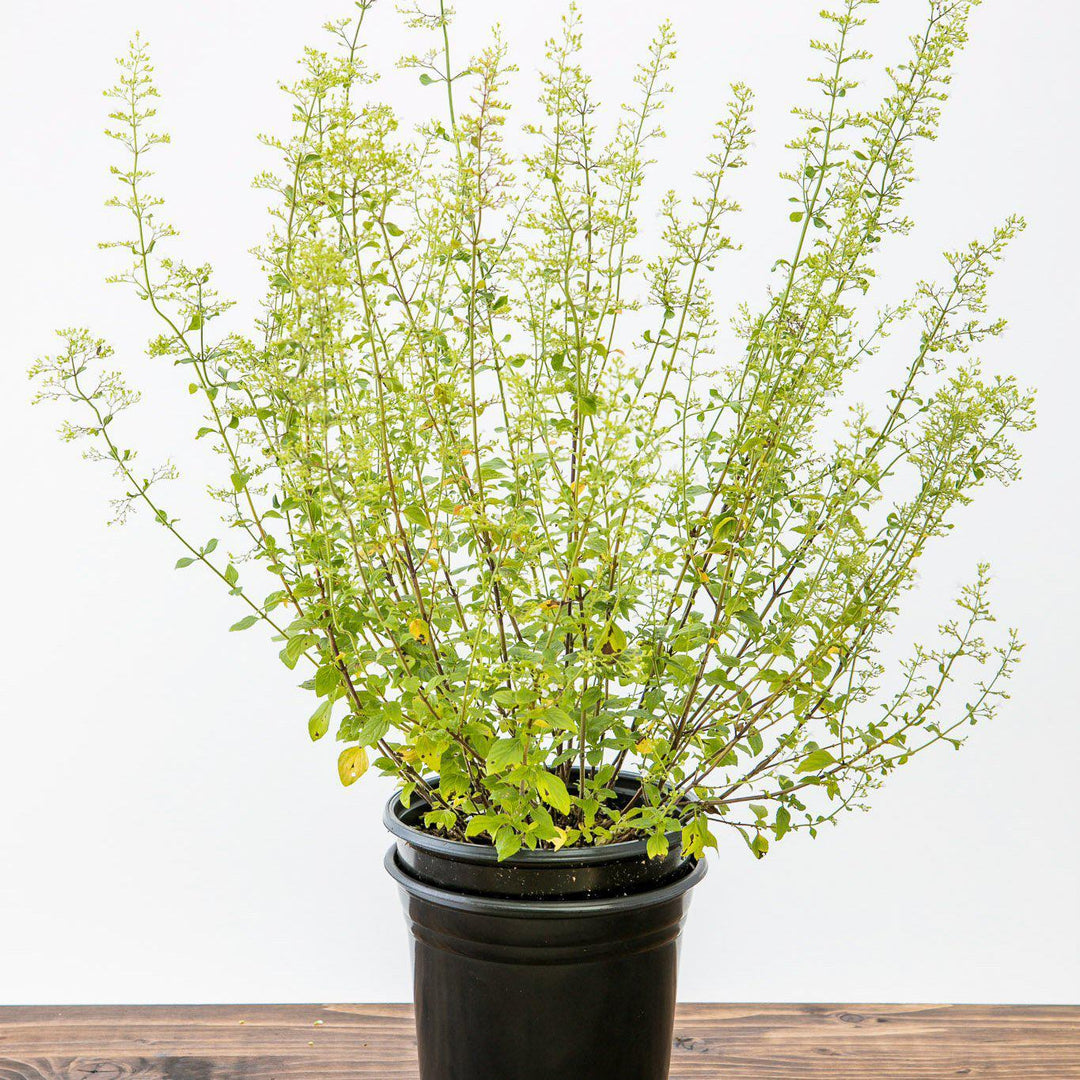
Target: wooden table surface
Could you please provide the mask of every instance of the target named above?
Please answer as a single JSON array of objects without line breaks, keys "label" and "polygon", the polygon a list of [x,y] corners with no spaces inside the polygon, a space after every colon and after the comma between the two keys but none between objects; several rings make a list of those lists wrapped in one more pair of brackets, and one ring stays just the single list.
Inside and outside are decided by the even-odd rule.
[{"label": "wooden table surface", "polygon": [[[416,1080],[415,1045],[410,1007],[401,1005],[231,1005],[225,1006],[63,1007],[0,1007],[0,1080],[348,1080]],[[1011,1080],[1067,1080],[1080,1077],[1080,1007],[885,1005],[735,1005],[703,1004],[679,1007],[670,1080],[864,1080],[966,1077]]]}]

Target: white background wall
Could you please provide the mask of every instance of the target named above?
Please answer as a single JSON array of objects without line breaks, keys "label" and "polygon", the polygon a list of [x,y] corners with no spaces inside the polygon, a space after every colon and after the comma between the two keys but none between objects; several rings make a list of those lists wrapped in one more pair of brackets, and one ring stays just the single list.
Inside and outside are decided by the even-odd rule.
[{"label": "white background wall", "polygon": [[[29,408],[25,365],[52,344],[51,327],[86,322],[113,340],[148,399],[129,431],[159,454],[190,462],[189,435],[198,423],[178,375],[139,354],[153,326],[132,297],[100,282],[110,260],[94,244],[122,227],[101,205],[109,187],[101,92],[130,31],[140,26],[153,46],[173,146],[158,156],[159,179],[191,260],[214,260],[223,290],[248,300],[261,286],[246,251],[264,230],[261,196],[247,182],[267,161],[253,133],[282,125],[286,108],[273,87],[325,19],[351,10],[345,0],[221,0],[4,3],[0,55],[2,365],[0,369],[0,581],[0,1003],[408,999],[406,940],[396,896],[379,863],[387,843],[378,816],[390,786],[373,778],[345,791],[335,779],[333,742],[311,746],[304,725],[311,706],[258,631],[228,635],[237,607],[195,569],[174,573],[166,535],[147,522],[105,527],[110,478],[54,439],[55,414]],[[889,247],[886,296],[938,271],[937,249],[962,244],[1017,208],[1032,222],[997,279],[994,303],[1012,318],[1011,332],[988,353],[989,366],[1013,369],[1040,389],[1040,429],[1026,441],[1026,480],[1011,490],[990,489],[928,558],[901,636],[932,626],[976,557],[994,562],[1001,619],[1021,626],[1030,645],[1007,707],[962,750],[916,761],[879,794],[873,814],[852,816],[814,842],[791,837],[759,864],[729,840],[696,897],[683,955],[682,997],[689,1000],[921,1000],[1074,1002],[1080,999],[1080,855],[1075,816],[1080,727],[1076,701],[1078,633],[1076,351],[1078,7],[1063,0],[991,0],[977,16],[939,142],[921,153],[922,178],[910,198],[918,233]],[[681,56],[657,185],[674,186],[693,168],[727,80],[745,78],[760,94],[754,165],[740,178],[742,252],[716,282],[725,295],[760,299],[764,270],[788,241],[786,193],[775,179],[793,124],[786,107],[802,93],[817,3],[685,0],[667,5],[681,33]],[[635,0],[583,0],[599,91],[615,101],[652,30],[658,6]],[[562,5],[465,0],[457,38],[462,53],[498,15],[522,68],[514,93],[529,103],[542,39],[554,26]],[[868,40],[890,59],[924,10],[920,0],[892,0],[878,9]],[[373,16],[371,56],[387,67],[407,45],[388,0]],[[179,487],[172,507],[202,530],[198,482]],[[408,103],[427,103],[413,76],[391,75],[387,88]]]}]

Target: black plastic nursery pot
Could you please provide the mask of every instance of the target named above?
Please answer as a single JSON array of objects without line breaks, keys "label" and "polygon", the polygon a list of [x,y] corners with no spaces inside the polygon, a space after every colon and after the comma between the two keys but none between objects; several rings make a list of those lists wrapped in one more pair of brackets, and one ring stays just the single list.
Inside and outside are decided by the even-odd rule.
[{"label": "black plastic nursery pot", "polygon": [[[649,860],[643,840],[594,848],[521,852],[500,864],[491,846],[448,840],[417,828],[426,807],[419,799],[406,808],[396,794],[387,805],[384,821],[396,839],[384,863],[399,887],[412,940],[415,1008],[421,1080],[668,1080],[675,1004],[679,940],[692,888],[705,876],[705,863],[682,856],[675,833],[667,858]],[[633,787],[633,778],[624,774],[615,787]]]}]

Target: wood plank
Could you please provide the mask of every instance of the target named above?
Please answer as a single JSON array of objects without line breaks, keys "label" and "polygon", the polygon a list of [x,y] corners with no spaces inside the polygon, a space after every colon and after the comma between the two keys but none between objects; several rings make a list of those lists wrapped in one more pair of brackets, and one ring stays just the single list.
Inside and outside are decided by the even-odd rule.
[{"label": "wood plank", "polygon": [[[0,1080],[377,1080],[417,1080],[411,1010],[403,1005],[231,1005],[223,1006],[51,1007],[0,1008]],[[885,1005],[702,1005],[680,1006],[670,1080],[866,1080],[964,1077],[1021,1080],[1080,1080],[1080,1007]]]}]

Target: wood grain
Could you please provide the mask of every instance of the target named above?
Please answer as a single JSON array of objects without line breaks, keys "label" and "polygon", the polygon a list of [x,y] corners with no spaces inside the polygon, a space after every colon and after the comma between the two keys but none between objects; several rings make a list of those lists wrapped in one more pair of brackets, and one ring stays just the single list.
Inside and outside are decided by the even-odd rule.
[{"label": "wood grain", "polygon": [[[0,1007],[0,1080],[417,1080],[411,1010],[402,1005],[230,1005],[226,1006],[73,1007]],[[670,1080],[864,1080],[968,1077],[1008,1080],[1072,1080],[1080,1077],[1080,1008],[905,1005],[702,1005],[680,1006]]]}]

